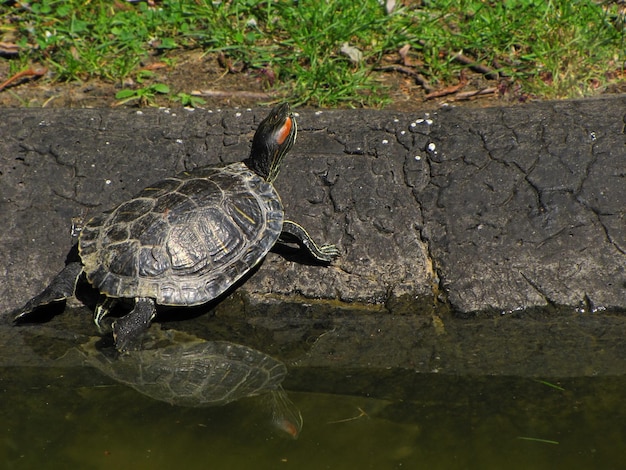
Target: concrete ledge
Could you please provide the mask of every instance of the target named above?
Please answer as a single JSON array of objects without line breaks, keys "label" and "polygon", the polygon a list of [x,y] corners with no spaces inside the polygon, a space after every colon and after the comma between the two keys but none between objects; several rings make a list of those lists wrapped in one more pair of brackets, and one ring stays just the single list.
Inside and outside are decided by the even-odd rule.
[{"label": "concrete ledge", "polygon": [[[289,217],[301,222],[317,238],[338,244],[344,256],[330,268],[302,265],[289,253],[271,254],[258,272],[242,288],[261,297],[269,293],[368,303],[445,294],[457,312],[506,311],[556,304],[591,310],[626,307],[626,133],[626,95],[596,100],[544,103],[502,109],[445,109],[436,113],[410,114],[370,111],[301,111],[299,139],[277,182]],[[0,124],[0,206],[6,223],[0,235],[0,250],[4,281],[0,287],[0,311],[11,309],[35,293],[60,269],[71,242],[72,220],[85,219],[126,199],[147,184],[178,171],[223,160],[238,160],[247,154],[251,135],[266,110],[176,111],[148,109],[136,112],[121,110],[5,109]]]},{"label": "concrete ledge", "polygon": [[[409,114],[373,111],[300,111],[298,140],[276,184],[291,218],[301,223],[318,239],[339,244],[343,256],[329,268],[308,265],[289,249],[270,254],[263,264],[213,315],[173,324],[205,337],[242,342],[277,355],[301,370],[344,368],[400,368],[423,372],[543,376],[614,375],[626,372],[623,338],[626,304],[626,95],[583,101],[543,103],[499,109],[443,109],[436,113]],[[4,109],[0,127],[0,208],[5,226],[0,232],[1,269],[0,310],[4,315],[39,291],[60,269],[72,242],[71,225],[117,204],[150,183],[178,171],[223,160],[239,160],[248,153],[250,137],[267,110],[106,110]],[[95,334],[86,309],[78,320],[62,316],[48,324],[0,327],[0,365],[40,364],[42,348],[30,345],[29,335],[46,337],[48,329]],[[222,320],[224,335],[213,332]]]}]

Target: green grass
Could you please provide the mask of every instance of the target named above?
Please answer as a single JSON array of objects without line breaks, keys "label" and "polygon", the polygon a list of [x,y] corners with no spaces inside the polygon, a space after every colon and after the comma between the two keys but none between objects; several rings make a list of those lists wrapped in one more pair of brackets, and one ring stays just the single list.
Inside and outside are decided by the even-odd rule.
[{"label": "green grass", "polygon": [[[383,60],[389,63],[399,58],[397,51],[407,43],[411,46],[412,59],[433,87],[441,88],[457,82],[462,69],[469,67],[453,59],[460,52],[501,73],[507,89],[544,98],[569,98],[594,94],[608,83],[623,77],[626,58],[625,17],[616,4],[607,1],[605,5],[589,0],[460,0],[424,0],[387,14],[377,0],[334,0],[269,1],[247,0],[214,2],[209,0],[162,0],[153,8],[144,3],[104,0],[23,0],[0,6],[0,35],[18,44],[22,51],[16,59],[11,59],[11,71],[15,73],[35,61],[49,67],[58,81],[98,79],[121,83],[126,77],[133,76],[149,55],[172,56],[180,49],[200,48],[208,53],[219,52],[253,70],[270,70],[276,78],[272,86],[279,95],[295,103],[322,106],[381,106],[387,99],[385,84],[375,70]],[[363,61],[355,63],[339,52],[345,42],[363,52]]]}]

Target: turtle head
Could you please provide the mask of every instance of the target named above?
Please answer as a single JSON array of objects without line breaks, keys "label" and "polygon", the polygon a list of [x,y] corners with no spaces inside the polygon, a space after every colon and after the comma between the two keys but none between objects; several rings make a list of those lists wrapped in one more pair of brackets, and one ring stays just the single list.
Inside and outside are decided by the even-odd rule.
[{"label": "turtle head", "polygon": [[294,117],[290,110],[289,104],[284,103],[273,108],[269,114],[260,124],[254,136],[250,156],[243,162],[253,171],[270,183],[273,183],[279,172],[282,160],[291,148],[296,139],[297,125]]}]

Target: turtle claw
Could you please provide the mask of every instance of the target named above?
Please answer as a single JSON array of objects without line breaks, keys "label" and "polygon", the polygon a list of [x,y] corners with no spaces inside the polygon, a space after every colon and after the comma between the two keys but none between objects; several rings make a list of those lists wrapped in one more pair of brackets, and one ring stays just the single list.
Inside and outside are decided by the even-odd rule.
[{"label": "turtle claw", "polygon": [[113,307],[117,301],[117,299],[106,297],[101,303],[97,305],[94,312],[94,316],[93,320],[100,334],[111,333],[112,329],[112,321],[106,321],[105,323],[105,318]]}]

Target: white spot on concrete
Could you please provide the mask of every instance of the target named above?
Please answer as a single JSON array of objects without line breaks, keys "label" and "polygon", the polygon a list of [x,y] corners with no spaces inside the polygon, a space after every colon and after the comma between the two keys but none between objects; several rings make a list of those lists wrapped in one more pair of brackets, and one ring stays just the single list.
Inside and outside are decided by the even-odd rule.
[{"label": "white spot on concrete", "polygon": [[143,112],[140,110],[139,110],[135,112],[137,113],[135,114],[139,115],[143,115]]},{"label": "white spot on concrete", "polygon": [[242,115],[242,113],[240,112],[238,112],[236,113],[235,114],[236,117],[241,117]]},{"label": "white spot on concrete", "polygon": [[425,121],[427,125],[431,125],[433,124],[433,120],[431,119],[426,119],[426,121]]},{"label": "white spot on concrete", "polygon": [[183,140],[181,139],[176,139],[176,143],[181,144],[183,144]]},{"label": "white spot on concrete", "polygon": [[402,135],[405,135],[406,133],[407,132],[403,130],[399,133]]},{"label": "white spot on concrete", "polygon": [[105,184],[108,185],[109,185],[113,182],[109,179],[107,179],[106,181],[105,179]]},{"label": "white spot on concrete", "polygon": [[435,152],[436,148],[436,147],[435,143],[430,143],[428,146],[428,150],[431,152]]},{"label": "white spot on concrete", "polygon": [[315,115],[320,115],[324,112],[320,110],[319,110],[315,112]]},{"label": "white spot on concrete", "polygon": [[415,121],[415,122],[420,124],[424,122],[425,120],[422,118],[418,119]]},{"label": "white spot on concrete", "polygon": [[420,161],[422,157],[419,155],[417,155],[413,158],[417,161]]},{"label": "white spot on concrete", "polygon": [[383,139],[382,142],[382,144],[386,144],[385,145],[389,143],[387,139]]}]

